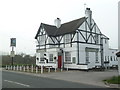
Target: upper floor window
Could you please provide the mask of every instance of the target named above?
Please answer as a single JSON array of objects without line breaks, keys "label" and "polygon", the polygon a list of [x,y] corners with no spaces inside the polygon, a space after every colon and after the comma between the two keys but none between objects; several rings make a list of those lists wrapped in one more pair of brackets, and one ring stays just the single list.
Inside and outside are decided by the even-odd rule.
[{"label": "upper floor window", "polygon": [[98,44],[99,42],[99,35],[97,33],[95,36],[96,43]]},{"label": "upper floor window", "polygon": [[45,35],[41,35],[43,36],[40,36],[40,45],[44,45],[45,43]]},{"label": "upper floor window", "polygon": [[71,42],[71,35],[70,34],[66,34],[65,37],[65,43],[67,43]]},{"label": "upper floor window", "polygon": [[105,38],[105,43],[106,45],[107,41]]}]

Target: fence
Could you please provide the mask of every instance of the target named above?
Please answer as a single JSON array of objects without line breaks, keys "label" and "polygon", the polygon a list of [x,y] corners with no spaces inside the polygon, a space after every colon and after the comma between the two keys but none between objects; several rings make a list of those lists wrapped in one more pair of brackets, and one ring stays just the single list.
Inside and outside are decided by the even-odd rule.
[{"label": "fence", "polygon": [[[54,68],[51,66],[40,66],[26,65],[18,65],[14,66],[6,65],[5,69],[8,70],[18,71],[25,72],[35,73],[39,73],[43,74],[44,73],[56,72],[60,72],[61,71],[62,73],[63,69],[60,69]],[[68,71],[68,67],[66,70]]]}]

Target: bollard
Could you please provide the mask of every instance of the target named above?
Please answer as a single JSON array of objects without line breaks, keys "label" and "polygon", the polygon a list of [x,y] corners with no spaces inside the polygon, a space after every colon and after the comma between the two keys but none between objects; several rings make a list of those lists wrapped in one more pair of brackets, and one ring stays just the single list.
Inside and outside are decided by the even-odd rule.
[{"label": "bollard", "polygon": [[27,72],[29,72],[29,66],[27,66]]},{"label": "bollard", "polygon": [[38,73],[38,67],[36,67],[36,73]]},{"label": "bollard", "polygon": [[8,69],[6,64],[6,71]]},{"label": "bollard", "polygon": [[62,67],[61,69],[61,73],[63,71]]},{"label": "bollard", "polygon": [[23,70],[23,64],[22,66],[22,72]]},{"label": "bollard", "polygon": [[11,69],[12,71],[12,67],[11,65]]},{"label": "bollard", "polygon": [[20,65],[20,71],[22,71],[22,67]]},{"label": "bollard", "polygon": [[31,72],[33,72],[33,64],[31,67]]},{"label": "bollard", "polygon": [[50,67],[48,67],[48,74],[50,71]]},{"label": "bollard", "polygon": [[14,71],[15,69],[15,65],[13,69]]},{"label": "bollard", "polygon": [[18,70],[18,64],[17,66],[17,72]]},{"label": "bollard", "polygon": [[67,70],[68,72],[68,68],[67,66]]},{"label": "bollard", "polygon": [[55,68],[55,73],[56,71],[56,66]]},{"label": "bollard", "polygon": [[23,70],[25,73],[25,66],[23,66]]},{"label": "bollard", "polygon": [[41,66],[41,75],[43,72],[43,66]]},{"label": "bollard", "polygon": [[8,71],[10,69],[8,65]]}]

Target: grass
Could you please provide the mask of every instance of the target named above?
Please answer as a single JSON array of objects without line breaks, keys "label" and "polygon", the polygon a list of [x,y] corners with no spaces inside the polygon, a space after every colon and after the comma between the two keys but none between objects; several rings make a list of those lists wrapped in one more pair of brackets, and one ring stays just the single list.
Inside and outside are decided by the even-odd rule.
[{"label": "grass", "polygon": [[108,83],[111,84],[120,84],[120,76],[114,76],[109,79],[103,80],[103,81]]}]

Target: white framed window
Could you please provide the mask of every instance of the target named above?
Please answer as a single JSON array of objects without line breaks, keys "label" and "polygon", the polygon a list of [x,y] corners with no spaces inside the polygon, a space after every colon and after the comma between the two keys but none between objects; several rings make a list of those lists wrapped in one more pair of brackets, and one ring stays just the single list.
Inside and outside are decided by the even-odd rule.
[{"label": "white framed window", "polygon": [[108,62],[109,60],[109,55],[108,57]]},{"label": "white framed window", "polygon": [[86,51],[86,63],[89,63],[89,53],[90,52]]},{"label": "white framed window", "polygon": [[114,57],[114,61],[116,61],[115,56]]},{"label": "white framed window", "polygon": [[71,35],[70,34],[66,34],[65,37],[65,43],[70,43],[71,41]]},{"label": "white framed window", "polygon": [[76,57],[72,57],[72,63],[74,63],[75,65],[76,61]]},{"label": "white framed window", "polygon": [[71,53],[69,52],[65,52],[65,61],[67,62],[71,62]]},{"label": "white framed window", "polygon": [[42,53],[40,53],[40,62],[43,62],[44,60],[44,54]]},{"label": "white framed window", "polygon": [[49,54],[49,61],[53,61],[53,54]]},{"label": "white framed window", "polygon": [[105,43],[106,45],[107,41],[105,38]]},{"label": "white framed window", "polygon": [[114,61],[112,59],[112,55],[111,57],[111,61]]},{"label": "white framed window", "polygon": [[98,52],[96,52],[96,62],[98,62]]}]

